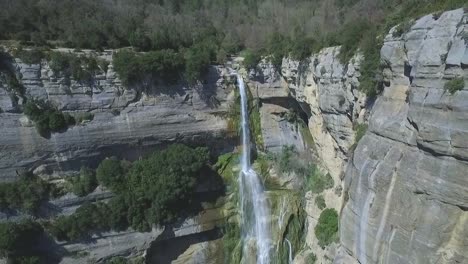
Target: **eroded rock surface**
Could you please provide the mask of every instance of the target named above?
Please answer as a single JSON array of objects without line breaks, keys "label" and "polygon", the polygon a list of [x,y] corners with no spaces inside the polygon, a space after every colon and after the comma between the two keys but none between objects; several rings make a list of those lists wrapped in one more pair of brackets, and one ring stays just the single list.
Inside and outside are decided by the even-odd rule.
[{"label": "eroded rock surface", "polygon": [[[462,8],[444,13],[437,19],[432,14],[418,19],[407,33],[400,37],[393,37],[394,28],[387,36],[381,53],[388,66],[385,70],[385,76],[389,83],[376,102],[370,117],[368,131],[358,145],[353,158],[349,163],[346,172],[347,189],[349,200],[343,210],[341,218],[341,242],[346,251],[337,261],[350,254],[361,263],[468,263],[468,177],[468,91],[467,87],[468,69],[463,59],[468,50],[468,45],[461,37],[468,32],[467,15]],[[452,95],[443,87],[453,77],[462,77],[465,81],[465,88]]]},{"label": "eroded rock surface", "polygon": [[[124,88],[110,65],[107,73],[96,76],[92,84],[84,84],[56,77],[45,60],[40,64],[27,65],[17,60],[16,66],[19,79],[26,89],[26,95],[30,98],[36,98],[46,100],[60,109],[73,115],[88,112],[94,115],[93,120],[71,127],[63,133],[53,133],[49,139],[40,136],[31,122],[20,111],[14,111],[14,103],[5,90],[0,87],[0,126],[0,174],[1,180],[13,179],[16,175],[15,171],[24,168],[32,170],[41,165],[42,172],[62,174],[69,170],[75,170],[82,164],[93,165],[104,157],[114,155],[129,159],[133,159],[142,154],[152,147],[163,145],[172,142],[188,142],[201,145],[216,142],[211,145],[221,149],[232,145],[226,135],[227,127],[226,114],[232,99],[232,89],[228,89],[224,82],[225,68],[212,66],[205,84],[190,88],[184,85],[170,86]],[[111,54],[103,53],[100,57],[110,60]]]}]

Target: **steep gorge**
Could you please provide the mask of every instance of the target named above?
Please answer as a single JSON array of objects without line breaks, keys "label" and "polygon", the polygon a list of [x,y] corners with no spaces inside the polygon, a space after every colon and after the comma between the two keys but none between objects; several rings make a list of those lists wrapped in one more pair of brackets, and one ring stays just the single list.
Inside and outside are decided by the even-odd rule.
[{"label": "steep gorge", "polygon": [[[335,208],[340,214],[340,241],[323,248],[319,246],[314,230],[322,211],[315,202],[319,194],[309,191],[304,194],[296,192],[302,181],[295,174],[277,175],[284,187],[269,193],[273,202],[272,221],[280,227],[273,231],[276,240],[283,240],[287,227],[283,218],[292,219],[297,208],[288,208],[285,204],[301,205],[306,212],[305,243],[294,255],[294,263],[308,263],[305,256],[314,252],[318,263],[461,263],[467,262],[468,228],[468,184],[466,176],[468,169],[468,93],[466,87],[468,72],[468,14],[462,8],[436,15],[428,15],[414,21],[408,30],[399,37],[395,26],[385,38],[381,53],[385,83],[384,91],[375,101],[359,91],[360,63],[363,58],[357,53],[346,66],[338,60],[339,47],[326,48],[302,62],[284,58],[280,70],[264,60],[258,66],[256,71],[244,72],[252,95],[259,101],[263,144],[265,152],[280,153],[283,146],[292,145],[301,153],[308,153],[324,172],[329,172],[335,185],[322,193],[328,208]],[[1,140],[0,174],[3,181],[15,178],[17,169],[26,168],[46,177],[59,178],[63,175],[72,174],[80,165],[110,155],[116,155],[129,159],[135,158],[152,148],[175,142],[214,146],[221,153],[231,151],[238,143],[236,137],[231,137],[226,117],[235,98],[232,87],[228,83],[228,70],[223,66],[212,66],[203,89],[192,89],[184,86],[172,87],[152,89],[143,93],[124,88],[111,68],[91,87],[73,82],[70,87],[54,77],[47,64],[27,65],[17,60],[18,76],[29,94],[51,101],[63,111],[76,112],[93,112],[94,120],[69,128],[65,133],[54,133],[49,140],[39,136],[4,90],[0,89]],[[152,248],[170,248],[171,238],[193,241],[179,257],[180,263],[203,261],[221,264],[220,258],[203,259],[222,246],[218,235],[203,236],[236,217],[220,215],[217,204],[209,206],[198,216],[166,230],[154,230],[148,233],[131,232],[105,235],[94,245],[68,245],[67,249],[77,252],[89,249],[92,257],[102,261],[112,255],[140,254],[152,244]],[[452,95],[443,86],[457,76],[465,79],[465,87]],[[304,127],[285,117],[292,112],[306,123]],[[359,142],[358,126],[368,124],[368,130]],[[216,102],[216,107],[206,103],[206,93]],[[67,258],[68,262],[84,263],[79,259]],[[110,54],[102,53],[102,57],[110,61]],[[238,67],[239,62],[235,60],[229,67]],[[175,234],[166,238],[162,232]]]}]

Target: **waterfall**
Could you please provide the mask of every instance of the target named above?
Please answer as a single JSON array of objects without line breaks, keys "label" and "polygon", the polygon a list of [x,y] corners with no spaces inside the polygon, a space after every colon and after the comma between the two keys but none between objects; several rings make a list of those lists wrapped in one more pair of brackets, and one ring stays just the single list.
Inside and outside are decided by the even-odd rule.
[{"label": "waterfall", "polygon": [[[248,100],[243,78],[237,74],[237,78],[241,100],[241,121],[242,143],[241,170],[239,177],[240,200],[242,221],[242,230],[244,242],[251,240],[256,241],[256,263],[261,264],[266,264],[270,262],[270,248],[269,219],[269,211],[261,180],[254,170],[251,168],[250,159],[250,152],[251,148],[250,143],[249,117],[248,108]],[[247,250],[249,243],[244,243],[244,252],[244,256],[248,255]]]},{"label": "waterfall", "polygon": [[292,247],[290,241],[287,239],[284,240],[287,242],[289,249],[289,260],[288,264],[292,264],[293,263],[292,252]]}]

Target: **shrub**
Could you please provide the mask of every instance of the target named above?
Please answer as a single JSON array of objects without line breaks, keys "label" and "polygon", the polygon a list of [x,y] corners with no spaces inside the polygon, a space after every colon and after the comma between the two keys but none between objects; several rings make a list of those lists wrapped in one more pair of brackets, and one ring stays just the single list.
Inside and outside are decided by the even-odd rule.
[{"label": "shrub", "polygon": [[355,124],[353,128],[356,132],[355,140],[354,144],[350,147],[350,150],[354,150],[356,147],[358,143],[362,138],[365,134],[368,128],[368,125],[366,124],[357,124],[356,126]]},{"label": "shrub", "polygon": [[315,263],[317,259],[315,254],[311,253],[310,252],[306,258],[306,263],[309,264],[315,264]]},{"label": "shrub", "polygon": [[185,77],[188,82],[192,84],[201,79],[202,76],[207,72],[209,64],[210,64],[213,50],[214,47],[206,43],[200,43],[193,46],[185,52]]},{"label": "shrub", "polygon": [[338,212],[334,209],[325,209],[321,214],[319,218],[318,222],[315,228],[315,234],[319,242],[319,245],[323,248],[327,246],[333,242],[337,241],[338,223]]},{"label": "shrub", "polygon": [[273,64],[277,71],[281,71],[280,70],[282,63],[283,58],[288,56],[289,54],[291,40],[278,32],[274,32],[269,38],[267,41],[267,47],[266,52],[268,53],[269,57],[268,56],[269,61]]},{"label": "shrub", "polygon": [[315,204],[316,204],[318,208],[322,210],[322,209],[326,208],[326,205],[325,200],[323,196],[324,195],[318,195],[315,200]]},{"label": "shrub", "polygon": [[62,129],[67,127],[67,124],[65,120],[64,116],[61,112],[55,111],[48,113],[49,125],[49,127],[51,131],[58,131]]},{"label": "shrub", "polygon": [[454,94],[458,91],[464,90],[463,89],[465,85],[464,80],[462,77],[457,77],[459,78],[455,78],[445,83],[444,88],[447,91],[451,94],[453,95]]},{"label": "shrub", "polygon": [[53,107],[49,104],[43,101],[38,101],[28,100],[24,106],[24,112],[35,124],[37,130],[40,135],[44,137],[48,137],[51,132],[60,132],[68,128],[68,126],[75,124],[75,119],[68,114],[64,114],[57,109]]},{"label": "shrub", "polygon": [[127,85],[137,80],[140,73],[140,66],[135,53],[128,50],[122,50],[114,54],[112,64],[113,62],[113,68],[119,76],[123,83]]},{"label": "shrub", "polygon": [[[55,52],[51,52],[49,56],[49,64],[51,68],[55,75],[60,76],[67,78],[71,77],[78,82],[90,84],[93,80],[94,76],[101,70],[99,63],[104,63],[102,62],[98,62],[98,59],[94,56],[78,56],[75,54],[71,53]],[[107,68],[104,70],[107,71]]]},{"label": "shrub", "polygon": [[78,196],[84,196],[92,192],[96,189],[97,185],[97,181],[94,172],[90,169],[86,167],[81,167],[79,175],[74,177],[70,179],[70,181],[72,185],[72,192]]},{"label": "shrub", "polygon": [[54,73],[55,75],[59,75],[60,73],[64,73],[69,76],[71,74],[69,73],[70,65],[71,55],[66,54],[59,52],[51,52],[49,56],[49,63],[50,67]]},{"label": "shrub", "polygon": [[108,207],[103,203],[94,204],[90,203],[86,203],[78,208],[74,214],[69,216],[61,216],[51,222],[48,228],[49,232],[60,241],[70,241],[88,238],[94,231],[105,231],[109,230]]},{"label": "shrub", "polygon": [[307,180],[308,191],[309,190],[313,192],[313,193],[318,194],[324,191],[324,190],[332,188],[334,186],[334,182],[333,179],[329,173],[325,174],[327,175],[322,174],[318,168],[314,166],[312,166],[310,170],[310,174]]},{"label": "shrub", "polygon": [[33,214],[33,215],[37,214],[42,203],[47,200],[51,189],[51,186],[44,181],[30,173],[25,173],[20,175],[18,181],[11,183],[0,183],[0,209],[13,209],[20,210],[26,213]]},{"label": "shrub", "polygon": [[370,97],[374,97],[380,93],[383,89],[382,80],[383,79],[381,71],[382,71],[381,62],[380,52],[382,45],[382,41],[377,39],[377,32],[375,29],[371,29],[364,37],[361,44],[361,48],[364,58],[361,64],[361,76],[359,79],[360,83],[358,89],[363,92]]},{"label": "shrub", "polygon": [[347,64],[348,62],[355,53],[359,46],[362,38],[366,35],[368,31],[371,27],[370,21],[363,19],[355,19],[351,23],[347,24],[345,28],[341,31],[340,38],[341,47],[339,56],[338,57],[342,64]]},{"label": "shrub", "polygon": [[246,69],[251,70],[256,68],[261,59],[261,57],[259,53],[252,50],[248,50],[244,52],[244,59],[243,64]]},{"label": "shrub", "polygon": [[173,50],[163,50],[145,53],[146,54],[140,54],[127,50],[123,50],[118,52],[114,55],[113,62],[114,69],[117,73],[124,84],[129,85],[139,82],[143,79],[148,79],[152,80],[154,78],[170,84],[176,82],[180,76],[184,68],[184,61],[182,56]]},{"label": "shrub", "polygon": [[29,64],[40,64],[43,58],[45,58],[45,55],[43,51],[39,49],[35,48],[28,50],[26,50],[20,47],[14,54],[17,57],[24,63]]}]

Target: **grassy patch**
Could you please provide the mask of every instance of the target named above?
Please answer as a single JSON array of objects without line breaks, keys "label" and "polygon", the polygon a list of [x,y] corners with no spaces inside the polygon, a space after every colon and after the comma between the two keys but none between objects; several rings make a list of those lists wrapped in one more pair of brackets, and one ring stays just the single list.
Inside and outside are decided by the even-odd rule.
[{"label": "grassy patch", "polygon": [[459,91],[463,90],[463,89],[465,85],[464,79],[461,77],[457,77],[459,78],[455,78],[445,83],[444,88],[447,91],[452,95]]},{"label": "grassy patch", "polygon": [[318,222],[315,228],[315,234],[319,242],[319,245],[323,248],[334,242],[338,241],[338,214],[335,209],[325,209],[321,214],[319,218]]}]

